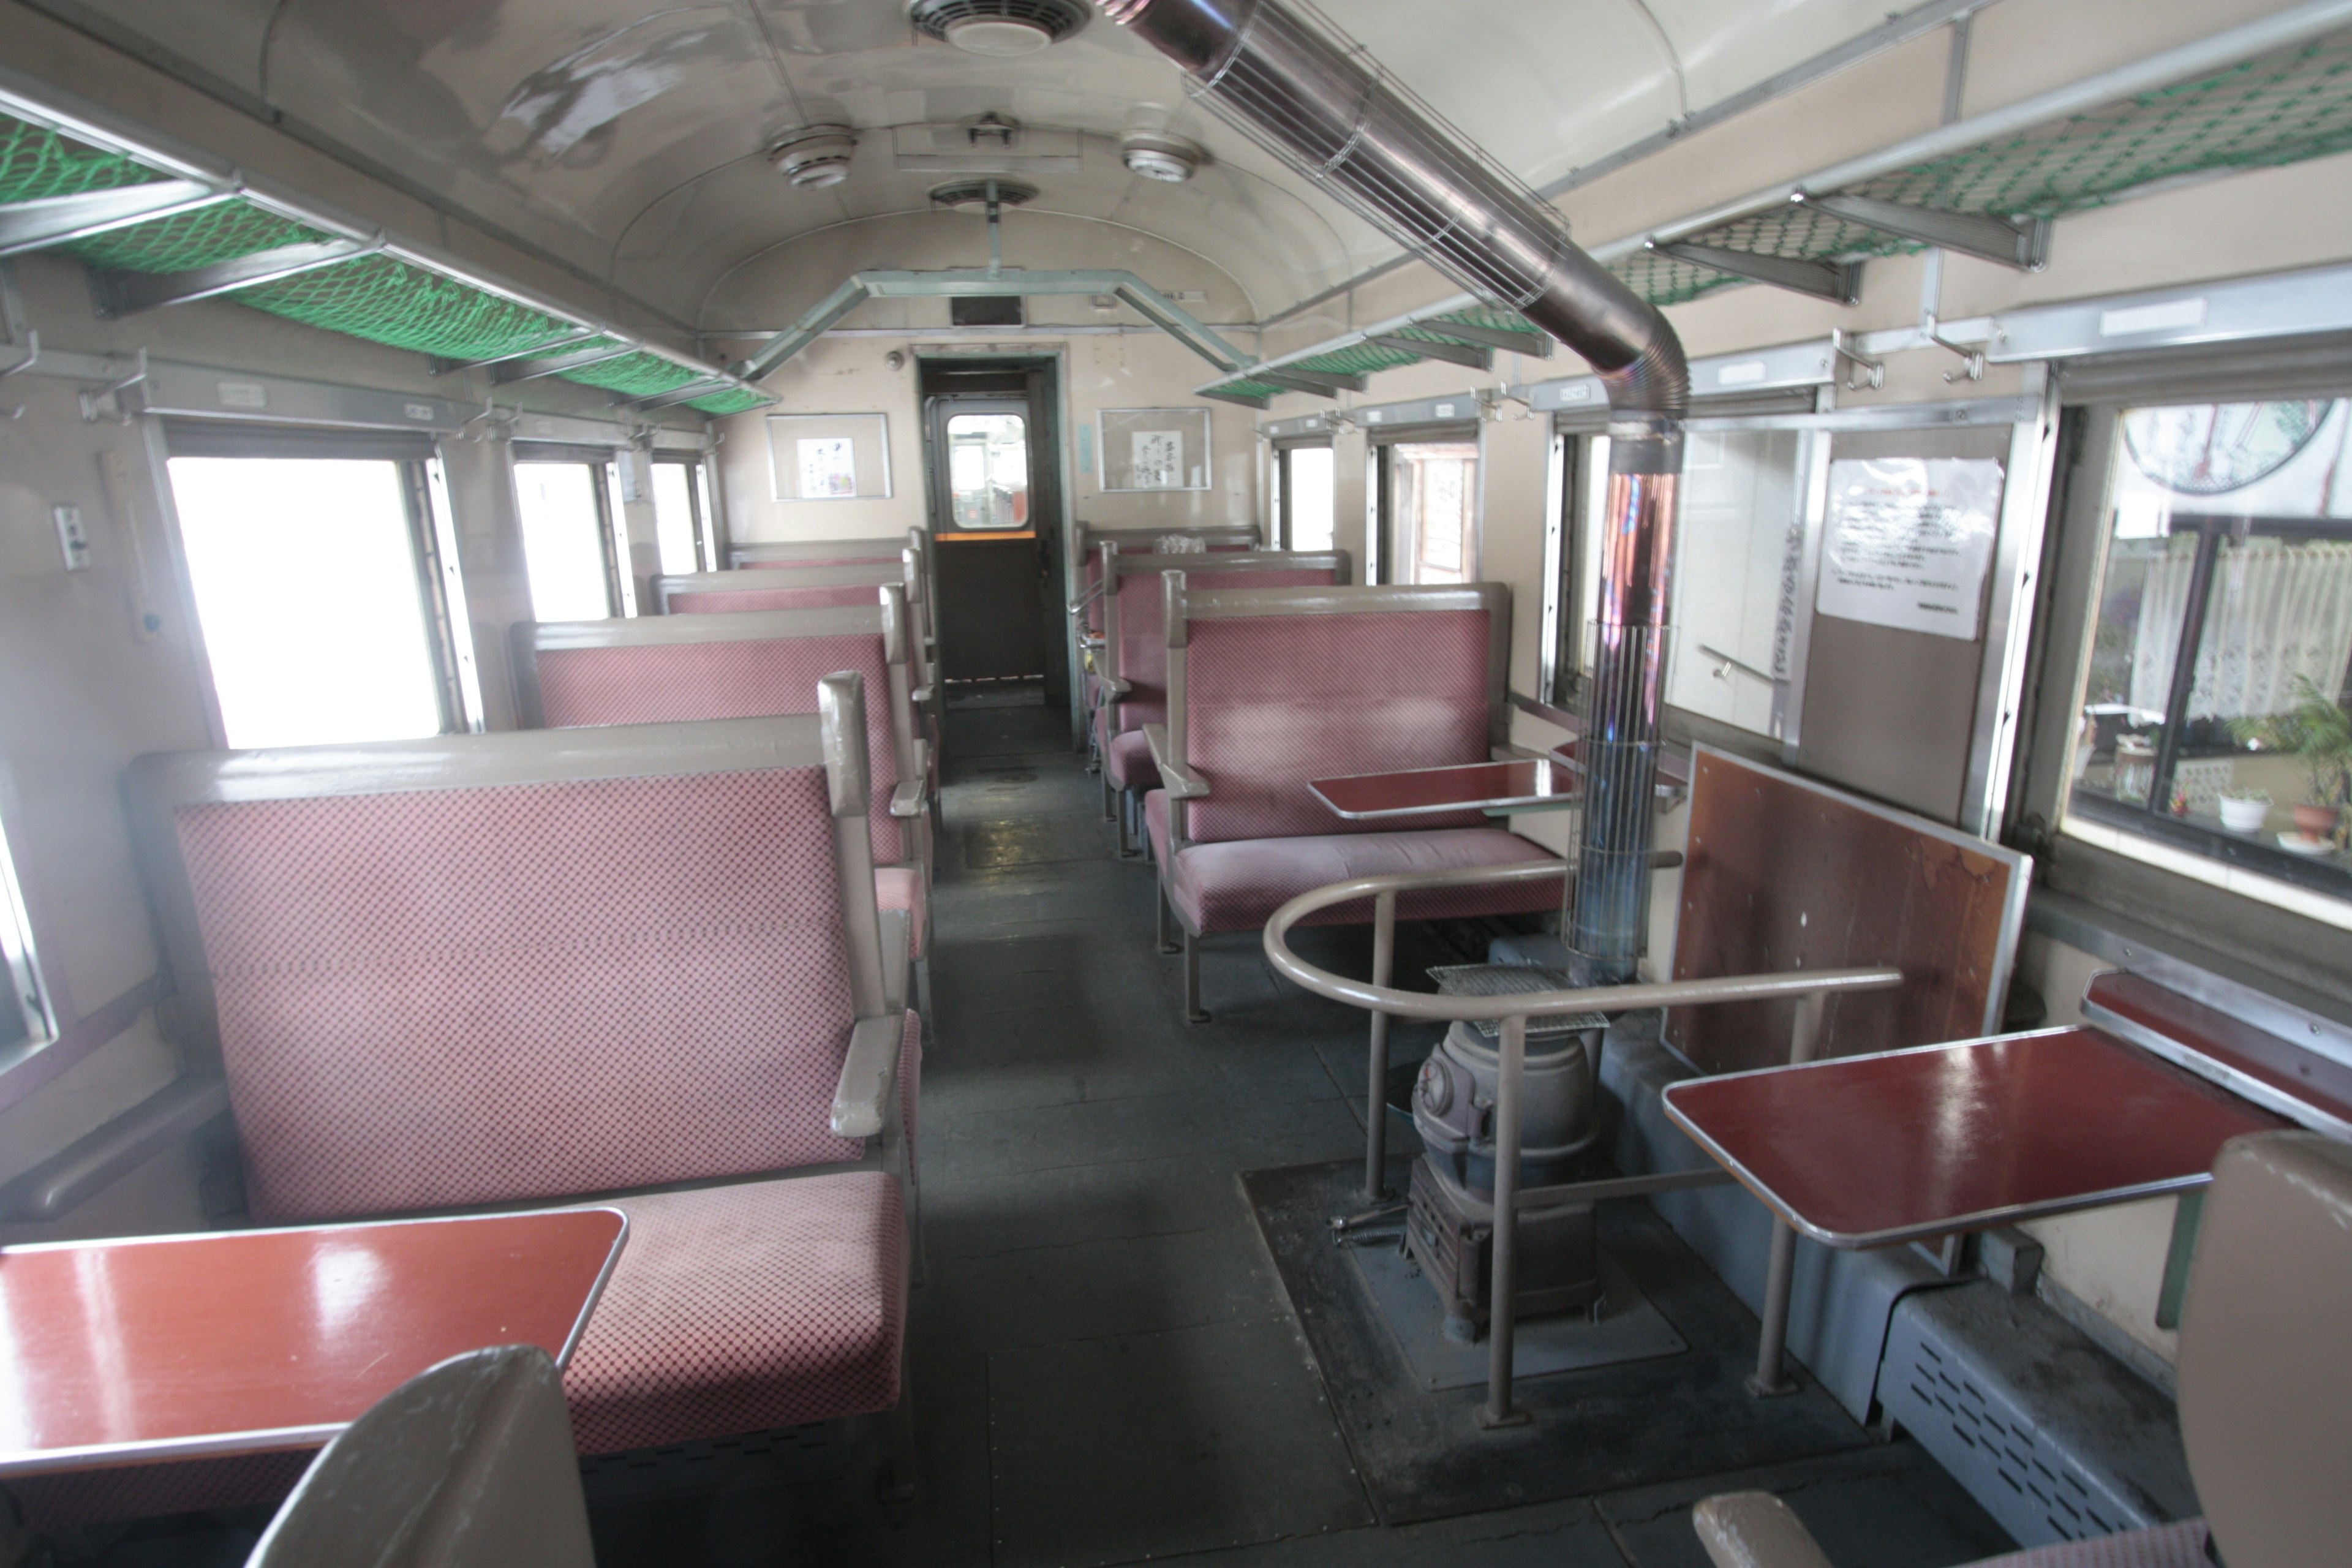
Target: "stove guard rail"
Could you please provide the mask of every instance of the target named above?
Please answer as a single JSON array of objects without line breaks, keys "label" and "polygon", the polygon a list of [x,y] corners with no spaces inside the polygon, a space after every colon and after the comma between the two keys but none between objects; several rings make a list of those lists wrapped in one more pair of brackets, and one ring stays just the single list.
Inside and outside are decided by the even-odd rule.
[{"label": "stove guard rail", "polygon": [[[1394,1016],[1443,1022],[1493,1022],[1500,1025],[1496,1089],[1488,1396],[1478,1421],[1488,1429],[1524,1424],[1531,1417],[1512,1405],[1522,1079],[1528,1019],[1543,1014],[1601,1012],[1787,998],[1798,1002],[1789,1059],[1792,1065],[1813,1058],[1826,1000],[1833,994],[1893,988],[1905,979],[1897,968],[1871,967],[1732,976],[1482,996],[1432,994],[1391,986],[1397,898],[1403,893],[1559,876],[1558,865],[1539,862],[1503,867],[1371,876],[1322,887],[1290,900],[1269,919],[1263,935],[1264,952],[1276,971],[1310,992],[1367,1010],[1372,1015],[1366,1186],[1376,1199],[1384,1186],[1387,1019]],[[1370,898],[1375,905],[1374,978],[1368,983],[1335,974],[1301,959],[1287,944],[1290,929],[1319,910]],[[1792,1387],[1781,1372],[1796,1234],[1784,1221],[1776,1221],[1769,1256],[1758,1364],[1748,1386],[1760,1396]],[[1565,1203],[1656,1192],[1730,1180],[1726,1173],[1674,1173],[1545,1189],[1545,1198]]]}]

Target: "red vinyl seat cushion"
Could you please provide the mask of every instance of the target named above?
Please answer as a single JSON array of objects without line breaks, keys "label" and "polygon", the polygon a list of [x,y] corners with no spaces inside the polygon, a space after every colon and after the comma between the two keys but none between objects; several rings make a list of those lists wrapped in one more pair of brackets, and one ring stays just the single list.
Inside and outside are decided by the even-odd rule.
[{"label": "red vinyl seat cushion", "polygon": [[[1155,854],[1167,873],[1172,904],[1188,929],[1202,934],[1259,928],[1287,900],[1320,887],[1370,875],[1478,868],[1556,860],[1549,851],[1500,827],[1451,827],[1251,839],[1188,846],[1171,863],[1168,857],[1168,801],[1164,790],[1146,796],[1146,818]],[[1398,913],[1401,919],[1432,919],[1545,911],[1561,907],[1564,891],[1559,877],[1519,883],[1435,890],[1400,897]],[[1361,900],[1321,910],[1304,924],[1361,924],[1373,920],[1372,902]]]}]

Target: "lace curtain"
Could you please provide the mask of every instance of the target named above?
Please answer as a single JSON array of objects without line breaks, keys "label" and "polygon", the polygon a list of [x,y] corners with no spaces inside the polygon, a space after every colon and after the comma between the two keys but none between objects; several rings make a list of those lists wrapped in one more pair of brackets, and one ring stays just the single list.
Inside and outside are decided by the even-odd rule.
[{"label": "lace curtain", "polygon": [[[2216,562],[2214,592],[2197,662],[2189,716],[2230,719],[2283,712],[2294,706],[2298,675],[2333,696],[2341,686],[2352,658],[2352,542],[2328,541],[2224,547]],[[2194,556],[2178,552],[2151,563],[2146,580],[2131,662],[2130,702],[2158,713],[2165,710],[2187,604]]]}]

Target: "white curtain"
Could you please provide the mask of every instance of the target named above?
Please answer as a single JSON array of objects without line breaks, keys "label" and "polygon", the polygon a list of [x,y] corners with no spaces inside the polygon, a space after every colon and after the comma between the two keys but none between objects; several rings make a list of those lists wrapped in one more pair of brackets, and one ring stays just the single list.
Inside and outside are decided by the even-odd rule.
[{"label": "white curtain", "polygon": [[[2243,547],[2224,546],[2217,562],[2215,589],[2199,656],[2189,712],[2191,717],[2242,718],[2286,711],[2295,703],[2298,676],[2333,696],[2352,662],[2352,542],[2269,543]],[[2131,703],[2160,713],[2166,705],[2193,563],[2190,553],[2172,553],[2150,563],[2131,658]]]}]

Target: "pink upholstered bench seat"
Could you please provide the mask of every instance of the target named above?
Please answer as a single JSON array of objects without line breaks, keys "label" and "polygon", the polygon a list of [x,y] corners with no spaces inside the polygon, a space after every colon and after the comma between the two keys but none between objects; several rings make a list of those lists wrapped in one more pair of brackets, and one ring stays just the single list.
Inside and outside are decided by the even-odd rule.
[{"label": "pink upholstered bench seat", "polygon": [[882,1172],[852,1173],[735,1184],[613,1200],[630,1218],[627,1240],[563,1379],[581,1452],[606,1453],[879,1411],[897,1403],[908,1284],[901,1194],[897,1180]]},{"label": "pink upholstered bench seat", "polygon": [[[1458,827],[1281,837],[1192,844],[1169,862],[1167,795],[1157,789],[1146,797],[1146,818],[1155,854],[1168,869],[1171,902],[1190,930],[1204,933],[1259,928],[1285,901],[1318,888],[1368,875],[1469,868],[1555,860],[1549,851],[1500,827]],[[1564,889],[1559,877],[1492,887],[1437,890],[1399,898],[1398,917],[1419,920],[1545,911],[1561,907]],[[1369,924],[1374,914],[1369,900],[1333,907],[1310,917],[1305,924]]]},{"label": "pink upholstered bench seat", "polygon": [[1111,737],[1105,754],[1104,768],[1112,784],[1119,789],[1156,790],[1161,782],[1158,768],[1152,760],[1148,742],[1141,730],[1131,730]]},{"label": "pink upholstered bench seat", "polygon": [[925,915],[920,872],[917,867],[877,867],[874,873],[877,907],[884,911],[902,911],[909,916],[910,957],[919,959],[924,955]]}]

